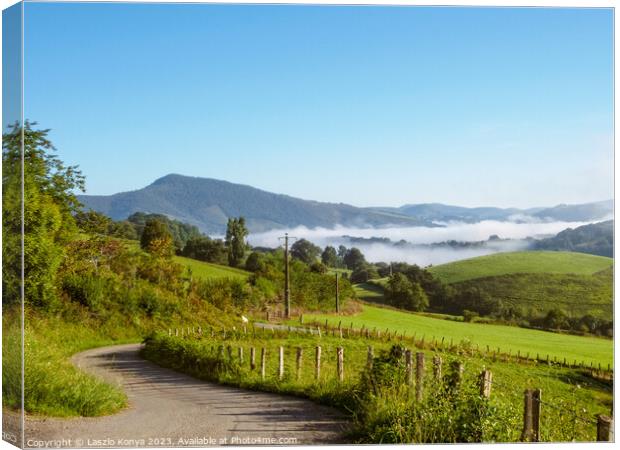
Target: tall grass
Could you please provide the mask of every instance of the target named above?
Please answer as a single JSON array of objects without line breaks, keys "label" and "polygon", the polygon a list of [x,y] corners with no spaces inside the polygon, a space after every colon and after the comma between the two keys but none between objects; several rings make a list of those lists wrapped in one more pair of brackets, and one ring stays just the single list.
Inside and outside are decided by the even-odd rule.
[{"label": "tall grass", "polygon": [[[126,405],[126,397],[120,388],[107,383],[74,367],[68,359],[68,355],[92,345],[107,343],[86,328],[72,326],[49,318],[45,328],[56,333],[63,333],[67,339],[50,340],[46,338],[45,331],[33,327],[27,321],[24,336],[25,355],[24,360],[25,365],[24,378],[25,385],[24,398],[24,409],[30,413],[57,416],[99,416],[117,411]],[[21,353],[15,350],[20,349],[21,335],[19,327],[13,326],[5,318],[3,329],[3,404],[9,407],[16,408],[21,405]]]},{"label": "tall grass", "polygon": [[[544,366],[494,362],[489,359],[469,357],[465,355],[443,353],[445,378],[441,381],[433,380],[430,360],[437,352],[426,351],[427,369],[423,401],[417,402],[411,387],[403,383],[404,371],[402,359],[390,356],[394,342],[368,341],[361,338],[347,339],[267,332],[263,335],[228,335],[225,340],[210,335],[177,337],[164,334],[155,334],[147,338],[143,356],[161,365],[207,380],[253,389],[297,395],[340,408],[351,415],[353,422],[349,441],[361,443],[440,442],[514,442],[520,438],[522,418],[523,389],[533,387],[542,389],[548,401],[560,409],[543,408],[542,435],[545,441],[593,440],[595,436],[594,413],[603,413],[608,410],[612,397],[609,388],[583,378],[575,371]],[[478,375],[484,367],[492,370],[497,384],[493,384],[491,400],[485,400],[479,396]],[[447,369],[454,360],[465,362],[465,375],[458,389],[449,388],[450,373]],[[345,378],[341,383],[336,378],[336,349],[339,345],[345,348]],[[317,344],[322,347],[321,379],[316,380],[314,373],[314,354]],[[375,358],[372,372],[366,371],[366,350],[369,343],[375,346]],[[279,345],[285,347],[284,376],[280,379],[277,374]],[[298,347],[303,350],[303,368],[301,376],[297,377],[295,352]],[[262,379],[259,368],[261,348],[267,351],[266,378]],[[249,366],[250,347],[255,347],[257,368],[253,371]],[[588,424],[575,419],[576,413],[589,418]],[[244,361],[238,359],[238,347],[243,348]]]}]

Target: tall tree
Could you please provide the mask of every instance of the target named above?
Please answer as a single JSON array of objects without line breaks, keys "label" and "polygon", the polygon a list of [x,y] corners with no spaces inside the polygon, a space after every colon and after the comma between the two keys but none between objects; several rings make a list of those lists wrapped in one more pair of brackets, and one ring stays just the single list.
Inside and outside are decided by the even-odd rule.
[{"label": "tall tree", "polygon": [[239,267],[241,264],[248,246],[245,240],[248,234],[248,231],[245,224],[245,220],[242,216],[238,218],[229,218],[228,221],[225,242],[228,253],[228,262],[231,267]]},{"label": "tall tree", "polygon": [[302,261],[307,264],[310,265],[316,262],[318,258],[321,253],[320,247],[316,246],[311,242],[305,239],[298,239],[291,247],[291,255],[292,257]]},{"label": "tall tree", "polygon": [[3,303],[19,302],[21,281],[22,185],[22,155],[23,159],[23,191],[24,263],[25,275],[24,284],[25,302],[41,306],[50,305],[56,298],[56,272],[63,257],[63,245],[69,241],[77,229],[73,216],[81,206],[75,195],[75,191],[84,191],[84,178],[76,166],[67,166],[56,156],[54,146],[47,137],[49,130],[32,128],[37,124],[26,121],[22,128],[17,122],[8,132],[3,134],[3,279]]},{"label": "tall tree", "polygon": [[149,219],[146,223],[140,241],[141,248],[156,256],[167,257],[174,255],[174,245],[172,236],[167,225],[158,219]]},{"label": "tall tree", "polygon": [[396,272],[388,281],[386,292],[386,298],[391,305],[396,307],[414,311],[422,311],[429,306],[428,298],[419,283],[412,282],[404,275]]},{"label": "tall tree", "polygon": [[335,268],[339,266],[338,256],[335,248],[331,246],[326,246],[324,250],[321,255],[321,260],[325,266]]},{"label": "tall tree", "polygon": [[367,264],[364,256],[362,252],[357,248],[353,247],[347,251],[344,257],[344,263],[349,270],[355,270],[366,265]]}]

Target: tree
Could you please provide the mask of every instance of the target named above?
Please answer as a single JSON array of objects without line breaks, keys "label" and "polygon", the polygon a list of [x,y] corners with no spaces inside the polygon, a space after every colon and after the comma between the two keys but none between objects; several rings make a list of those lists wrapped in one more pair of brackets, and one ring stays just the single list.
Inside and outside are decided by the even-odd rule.
[{"label": "tree", "polygon": [[321,255],[321,260],[324,265],[328,267],[337,268],[339,265],[338,255],[335,248],[331,246],[326,246],[324,250]]},{"label": "tree", "polygon": [[112,222],[110,218],[100,213],[93,210],[86,211],[79,211],[75,216],[77,227],[87,233],[101,235],[108,234],[110,226]]},{"label": "tree", "polygon": [[245,239],[248,234],[248,231],[245,224],[245,220],[242,216],[238,218],[229,218],[228,221],[225,242],[228,253],[228,264],[232,267],[239,267],[243,259],[248,246]]},{"label": "tree", "polygon": [[171,257],[174,253],[174,246],[172,236],[166,224],[157,219],[149,219],[146,223],[142,233],[140,242],[141,248],[156,256],[165,257]]},{"label": "tree", "polygon": [[262,260],[261,254],[258,252],[252,252],[248,257],[245,263],[245,270],[252,272],[259,272],[264,268],[264,264]]},{"label": "tree", "polygon": [[[3,303],[16,303],[20,301],[21,270],[22,194],[24,199],[23,225],[24,229],[24,265],[25,275],[24,286],[25,302],[41,306],[50,305],[56,298],[56,272],[62,260],[64,244],[70,241],[77,230],[73,216],[81,207],[74,191],[84,191],[84,178],[76,166],[66,166],[55,154],[55,148],[47,137],[49,130],[34,130],[35,123],[26,121],[23,127],[16,122],[8,132],[3,134],[3,231]],[[23,193],[22,188],[22,155],[23,159]]]},{"label": "tree", "polygon": [[292,257],[297,259],[307,264],[307,265],[311,265],[316,262],[318,258],[321,253],[321,249],[317,246],[305,239],[301,239],[292,244],[290,252]]},{"label": "tree", "polygon": [[354,247],[348,250],[344,256],[344,263],[347,268],[351,270],[354,270],[367,264],[364,256],[361,251],[357,248]]},{"label": "tree", "polygon": [[187,241],[181,253],[184,256],[202,261],[220,264],[227,264],[227,250],[223,241],[218,239],[212,239],[206,236],[192,237]]},{"label": "tree", "polygon": [[108,227],[108,231],[109,235],[119,238],[127,239],[132,240],[138,240],[138,234],[133,224],[128,221],[124,220],[125,221],[112,221]]},{"label": "tree", "polygon": [[544,326],[549,329],[568,329],[568,316],[564,310],[559,308],[555,308],[550,310],[549,310],[544,320]]},{"label": "tree", "polygon": [[391,305],[396,307],[414,311],[422,311],[428,308],[429,303],[426,295],[424,291],[418,283],[413,283],[404,275],[400,273],[396,273],[389,279],[386,291],[386,298]]}]

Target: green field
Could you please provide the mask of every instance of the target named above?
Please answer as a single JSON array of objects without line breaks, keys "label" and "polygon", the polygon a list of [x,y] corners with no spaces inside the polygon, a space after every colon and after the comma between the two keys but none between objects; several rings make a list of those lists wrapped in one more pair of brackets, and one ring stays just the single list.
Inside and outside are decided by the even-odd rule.
[{"label": "green field", "polygon": [[340,316],[321,314],[313,314],[303,315],[307,322],[315,321],[322,322],[326,320],[336,326],[340,321],[348,327],[352,322],[354,327],[376,328],[382,330],[388,328],[392,331],[405,332],[410,336],[415,333],[417,338],[424,336],[429,340],[434,338],[440,340],[444,337],[448,342],[452,339],[455,343],[466,340],[484,349],[487,345],[494,349],[500,348],[502,353],[510,350],[514,355],[519,351],[524,355],[529,353],[532,358],[539,354],[541,358],[548,354],[552,360],[555,357],[562,361],[564,357],[569,362],[581,362],[599,364],[606,368],[608,364],[613,365],[613,341],[601,338],[576,336],[501,325],[459,322],[452,320],[443,320],[395,310],[365,305],[362,312],[353,316]]},{"label": "green field", "polygon": [[429,268],[432,274],[446,283],[454,283],[478,278],[520,273],[572,274],[583,275],[591,275],[609,268],[613,263],[613,259],[610,258],[579,253],[544,251],[519,252],[501,253],[458,261]]},{"label": "green field", "polygon": [[377,302],[381,303],[384,302],[384,290],[383,288],[372,283],[361,283],[359,284],[353,285],[354,290],[358,299],[369,302]]},{"label": "green field", "polygon": [[593,275],[588,275],[539,273],[529,274],[520,273],[479,278],[453,284],[461,288],[475,287],[489,294],[492,298],[500,300],[506,305],[518,307],[527,312],[529,316],[541,316],[553,308],[560,308],[566,311],[570,316],[579,317],[588,314],[601,319],[609,320],[613,314],[613,271],[611,267]]},{"label": "green field", "polygon": [[250,274],[249,272],[239,269],[205,262],[189,258],[179,256],[175,256],[173,260],[191,269],[193,276],[205,279],[210,278],[238,278],[243,279],[247,278]]}]

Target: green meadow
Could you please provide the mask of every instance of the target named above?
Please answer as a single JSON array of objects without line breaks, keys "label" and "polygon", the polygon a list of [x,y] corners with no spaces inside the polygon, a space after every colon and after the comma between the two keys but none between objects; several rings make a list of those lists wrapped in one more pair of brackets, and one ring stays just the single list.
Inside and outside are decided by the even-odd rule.
[{"label": "green meadow", "polygon": [[532,358],[538,354],[542,358],[549,354],[550,359],[556,358],[560,361],[566,358],[567,362],[582,361],[587,364],[602,365],[605,369],[609,363],[613,368],[613,341],[609,339],[579,336],[528,329],[512,326],[464,322],[428,317],[422,315],[368,305],[364,305],[362,312],[352,316],[340,316],[325,314],[309,314],[303,316],[306,322],[316,321],[323,323],[327,320],[331,325],[336,325],[340,322],[347,327],[352,323],[355,328],[364,328],[383,330],[387,329],[411,336],[415,333],[418,338],[424,336],[429,340],[434,339],[458,342],[468,341],[482,349],[488,345],[492,351],[500,347],[501,353],[510,351],[515,355],[519,350],[523,356],[529,353]]},{"label": "green meadow", "polygon": [[458,261],[429,268],[432,274],[446,283],[454,283],[478,278],[520,273],[570,274],[583,275],[591,275],[609,268],[613,263],[613,259],[604,257],[572,252],[534,251],[501,253]]},{"label": "green meadow", "polygon": [[236,278],[243,279],[247,278],[250,274],[249,272],[243,270],[211,263],[209,263],[179,256],[175,256],[173,259],[178,263],[183,265],[187,268],[191,269],[192,275],[203,279],[224,278]]}]

